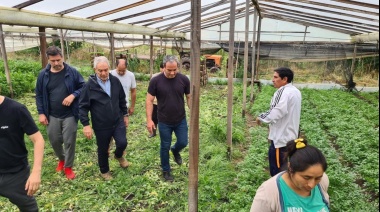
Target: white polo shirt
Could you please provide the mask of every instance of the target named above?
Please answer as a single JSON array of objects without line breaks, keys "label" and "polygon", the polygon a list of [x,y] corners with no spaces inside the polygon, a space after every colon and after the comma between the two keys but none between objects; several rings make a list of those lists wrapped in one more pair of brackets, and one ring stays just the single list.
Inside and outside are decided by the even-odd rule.
[{"label": "white polo shirt", "polygon": [[301,104],[302,98],[301,93],[296,87],[291,84],[286,85],[281,87],[275,92],[273,97],[272,97],[270,109],[266,113],[262,113],[259,117],[260,120],[265,123],[268,123],[270,130],[268,139],[273,141],[275,148],[285,147],[288,141],[294,140],[298,138],[301,110]]}]

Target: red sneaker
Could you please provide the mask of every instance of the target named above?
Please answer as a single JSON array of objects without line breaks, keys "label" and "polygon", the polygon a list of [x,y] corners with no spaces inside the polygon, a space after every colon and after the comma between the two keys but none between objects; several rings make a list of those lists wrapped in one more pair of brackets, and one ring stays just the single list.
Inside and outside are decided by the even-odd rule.
[{"label": "red sneaker", "polygon": [[73,172],[71,167],[65,167],[64,171],[67,178],[67,179],[72,180],[75,178],[75,173]]},{"label": "red sneaker", "polygon": [[64,167],[65,161],[59,161],[59,162],[56,168],[56,171],[59,172],[63,171]]}]

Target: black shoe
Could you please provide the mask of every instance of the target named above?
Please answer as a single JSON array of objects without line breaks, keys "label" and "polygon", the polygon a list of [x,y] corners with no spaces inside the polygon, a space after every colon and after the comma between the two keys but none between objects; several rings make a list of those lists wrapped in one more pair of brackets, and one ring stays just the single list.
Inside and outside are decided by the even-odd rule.
[{"label": "black shoe", "polygon": [[175,162],[179,165],[182,165],[183,162],[180,154],[178,153],[174,153],[173,149],[170,150],[172,151],[174,158]]},{"label": "black shoe", "polygon": [[163,171],[163,176],[165,180],[166,181],[170,181],[170,182],[174,181],[174,178],[172,177],[170,172],[167,172]]}]

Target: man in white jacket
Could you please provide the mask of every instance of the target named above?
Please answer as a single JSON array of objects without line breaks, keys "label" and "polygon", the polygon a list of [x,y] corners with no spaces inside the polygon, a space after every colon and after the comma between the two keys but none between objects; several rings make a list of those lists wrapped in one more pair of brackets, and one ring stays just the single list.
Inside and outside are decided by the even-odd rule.
[{"label": "man in white jacket", "polygon": [[293,71],[288,68],[279,68],[274,70],[273,81],[274,87],[278,89],[272,98],[270,108],[267,112],[263,113],[257,117],[256,121],[258,124],[265,123],[269,124],[269,134],[268,139],[270,142],[270,147],[268,153],[271,177],[280,172],[282,166],[285,162],[283,156],[286,149],[285,148],[287,142],[298,138],[299,134],[299,129],[301,110],[301,102],[302,98],[299,90],[291,84],[293,80],[294,75]]}]

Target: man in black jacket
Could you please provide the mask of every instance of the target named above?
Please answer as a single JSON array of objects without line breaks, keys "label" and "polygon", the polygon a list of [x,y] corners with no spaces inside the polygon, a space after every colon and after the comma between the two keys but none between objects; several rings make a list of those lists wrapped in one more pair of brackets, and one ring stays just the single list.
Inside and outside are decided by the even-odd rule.
[{"label": "man in black jacket", "polygon": [[93,134],[88,113],[89,111],[91,114],[91,121],[96,137],[98,149],[98,160],[101,176],[106,180],[111,180],[113,175],[109,172],[108,149],[112,136],[114,139],[116,144],[115,157],[119,162],[122,168],[127,168],[129,165],[128,161],[123,157],[123,153],[127,146],[126,132],[126,128],[128,125],[128,109],[126,105],[125,94],[119,79],[109,74],[109,60],[105,57],[101,56],[94,59],[94,63],[95,75],[91,75],[82,92],[79,103],[79,118],[84,127],[83,132],[87,139],[91,139]]}]

